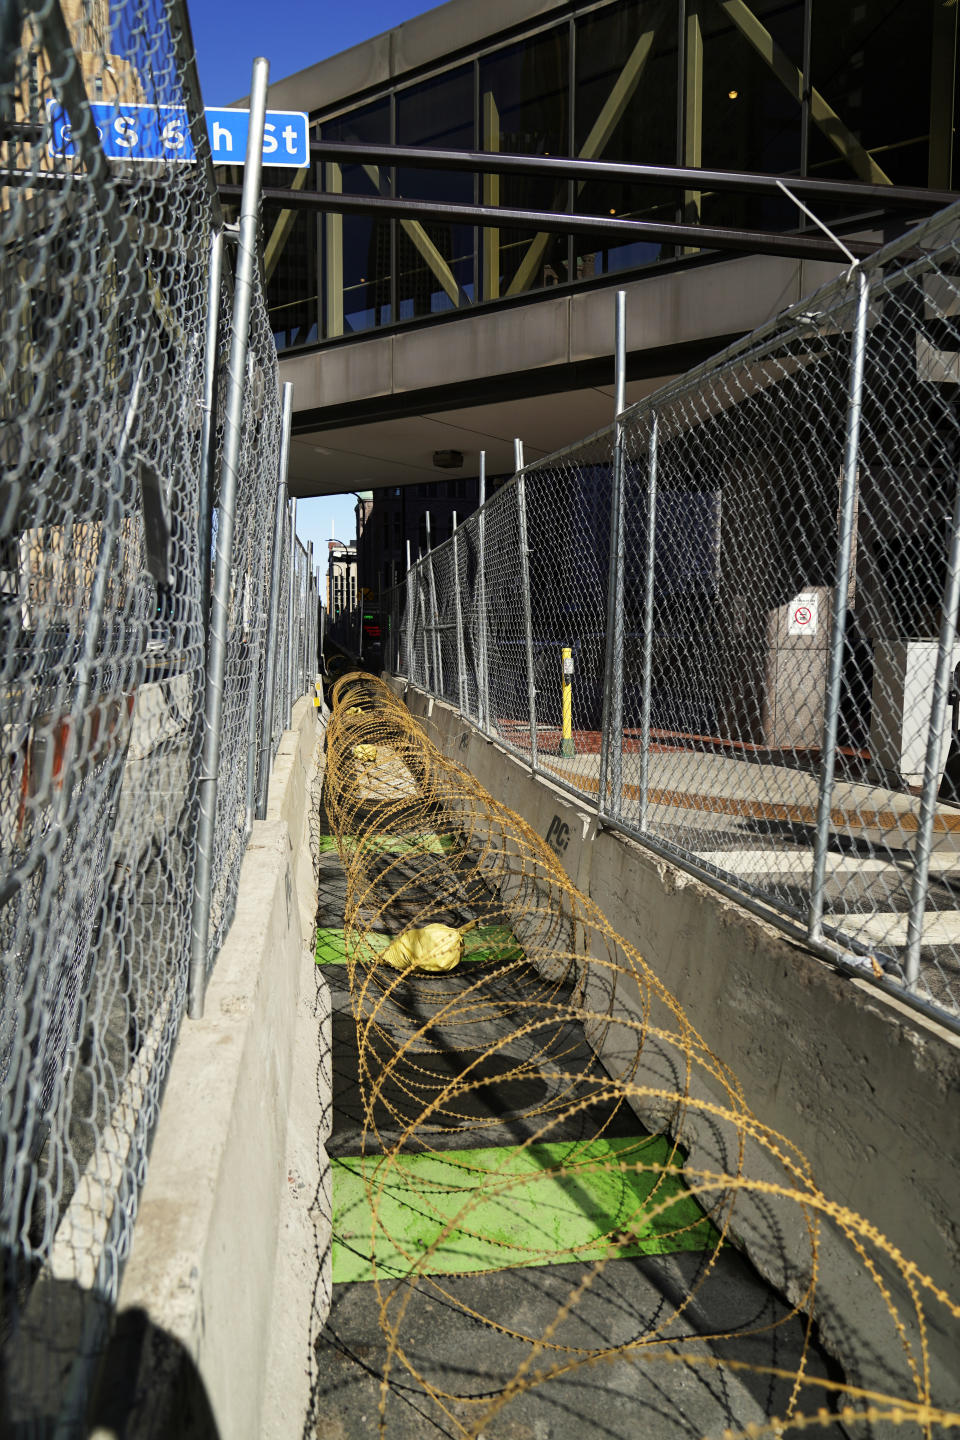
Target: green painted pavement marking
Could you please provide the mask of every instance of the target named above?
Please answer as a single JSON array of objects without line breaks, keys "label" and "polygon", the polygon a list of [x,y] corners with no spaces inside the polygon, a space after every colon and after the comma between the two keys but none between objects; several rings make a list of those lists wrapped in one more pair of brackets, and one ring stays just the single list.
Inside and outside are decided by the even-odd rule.
[{"label": "green painted pavement marking", "polygon": [[[339,1283],[372,1280],[376,1272],[387,1278],[417,1273],[458,1274],[620,1257],[705,1250],[717,1244],[720,1236],[682,1181],[679,1159],[665,1136],[600,1138],[588,1143],[573,1142],[366,1157],[333,1160],[333,1281]],[[639,1163],[671,1166],[667,1174],[655,1175],[619,1167]],[[368,1184],[377,1200],[378,1226],[373,1244]],[[642,1209],[655,1188],[650,1208],[670,1203],[650,1220]],[[631,1238],[614,1244],[603,1237],[626,1234]],[[438,1237],[459,1214],[459,1226]]]},{"label": "green painted pavement marking", "polygon": [[[365,847],[375,851],[399,854],[414,852],[438,854],[445,853],[454,847],[453,837],[431,833],[413,838],[386,834],[374,836],[363,842]],[[317,836],[317,849],[319,854],[336,852],[337,848],[335,838],[331,835]],[[354,837],[346,837],[346,845],[355,847],[358,843]]]},{"label": "green painted pavement marking", "polygon": [[[505,963],[523,959],[523,952],[509,928],[504,925],[477,926],[465,935],[463,962]],[[345,965],[348,961],[344,928],[318,927],[316,932],[315,963]],[[364,944],[375,952],[381,952],[396,936],[373,931],[364,934]],[[361,952],[356,958],[370,958]]]}]

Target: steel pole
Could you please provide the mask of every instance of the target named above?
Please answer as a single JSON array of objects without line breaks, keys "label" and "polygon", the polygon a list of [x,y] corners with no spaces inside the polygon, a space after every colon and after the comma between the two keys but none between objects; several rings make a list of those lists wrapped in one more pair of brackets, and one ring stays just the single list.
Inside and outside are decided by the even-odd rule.
[{"label": "steel pole", "polygon": [[244,389],[253,292],[257,276],[257,238],[263,137],[269,67],[268,60],[258,56],[253,65],[249,126],[239,224],[238,248],[217,527],[215,571],[207,661],[202,752],[198,787],[199,809],[192,916],[191,955],[188,989],[188,1014],[196,1020],[203,1015],[213,874],[213,853],[223,713],[223,692],[228,631],[231,569],[242,434]]},{"label": "steel pole", "polygon": [[524,620],[527,689],[531,747],[531,765],[535,771],[538,765],[536,694],[532,620],[532,602],[530,581],[529,552],[523,444],[520,438],[514,440],[520,548],[521,586]]},{"label": "steel pole", "polygon": [[439,619],[436,594],[436,587],[432,556],[431,517],[429,510],[426,514],[426,537],[427,553],[425,559],[427,567],[427,574],[434,656],[434,688],[437,695],[442,698],[444,694],[444,681],[439,632]]},{"label": "steel pole", "polygon": [[277,679],[277,655],[284,528],[287,498],[287,475],[292,415],[293,385],[287,381],[282,390],[281,447],[279,463],[272,556],[265,678],[264,712],[261,741],[256,818],[262,821],[266,814],[270,768],[272,756],[272,735],[275,691]]},{"label": "steel pole", "polygon": [[305,692],[312,687],[317,667],[315,637],[315,607],[313,603],[313,543],[311,539],[307,545],[306,598],[306,621]]},{"label": "steel pole", "polygon": [[216,230],[211,238],[208,274],[206,326],[205,330],[199,491],[201,609],[204,634],[209,631],[213,495],[213,467],[215,454],[216,420],[216,381],[224,241],[223,230]]},{"label": "steel pole", "polygon": [[657,481],[658,477],[658,413],[654,410],[651,415],[648,459],[645,569],[641,740],[639,815],[639,830],[645,833],[648,823],[649,769],[651,726],[652,673],[655,585]]},{"label": "steel pole", "polygon": [[813,941],[821,941],[827,852],[830,833],[830,816],[835,767],[836,747],[852,548],[859,454],[859,434],[861,418],[866,334],[869,311],[869,277],[861,266],[857,271],[858,301],[853,333],[848,388],[845,444],[836,571],[826,689],[823,741],[807,935]]},{"label": "steel pole", "polygon": [[290,501],[289,538],[289,560],[287,606],[288,617],[286,655],[286,676],[284,714],[284,730],[291,727],[294,683],[294,648],[293,650],[295,573],[296,563],[296,525],[297,501],[295,497]]},{"label": "steel pole", "polygon": [[455,615],[456,633],[456,648],[458,691],[458,705],[461,716],[466,716],[467,710],[465,701],[466,667],[465,647],[464,643],[462,601],[460,590],[459,541],[457,531],[457,514],[455,510],[452,515],[452,525],[453,531],[451,541],[453,553]]},{"label": "steel pole", "polygon": [[930,722],[917,834],[914,850],[914,870],[904,966],[906,983],[913,990],[919,978],[920,951],[929,875],[929,868],[941,766],[941,747],[957,638],[957,617],[960,606],[960,471],[956,483],[946,581],[943,594],[940,631],[935,669]]},{"label": "steel pole", "polygon": [[428,646],[428,630],[425,593],[424,569],[422,557],[418,555],[417,574],[417,590],[423,639],[423,648],[424,668],[422,688],[429,692],[430,688],[430,666]]},{"label": "steel pole", "polygon": [[600,812],[620,816],[622,807],[623,681],[624,627],[624,580],[625,556],[623,481],[623,453],[624,439],[621,415],[625,405],[626,340],[626,293],[617,291],[615,311],[615,412],[608,570],[604,691],[599,788]]},{"label": "steel pole", "polygon": [[486,452],[481,450],[479,465],[478,565],[479,652],[480,682],[478,704],[480,711],[479,719],[482,730],[488,735],[492,733],[491,724],[488,643],[488,629],[486,579]]},{"label": "steel pole", "polygon": [[411,553],[411,545],[408,537],[406,541],[406,559],[407,563],[406,580],[406,677],[409,683],[413,683],[415,617],[414,612],[414,584]]}]

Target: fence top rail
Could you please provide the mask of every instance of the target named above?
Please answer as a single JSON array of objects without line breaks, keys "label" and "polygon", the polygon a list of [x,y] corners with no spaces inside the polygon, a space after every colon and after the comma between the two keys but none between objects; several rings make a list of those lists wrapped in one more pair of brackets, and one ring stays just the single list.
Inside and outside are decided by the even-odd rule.
[{"label": "fence top rail", "polygon": [[684,166],[670,166],[564,157],[420,146],[390,145],[320,139],[311,140],[311,156],[336,162],[409,165],[424,168],[458,169],[474,173],[518,173],[559,178],[602,179],[649,186],[683,189],[710,189],[776,196],[781,181],[799,196],[826,200],[848,199],[878,204],[883,208],[896,207],[941,209],[960,198],[956,190],[898,186],[742,171]]}]

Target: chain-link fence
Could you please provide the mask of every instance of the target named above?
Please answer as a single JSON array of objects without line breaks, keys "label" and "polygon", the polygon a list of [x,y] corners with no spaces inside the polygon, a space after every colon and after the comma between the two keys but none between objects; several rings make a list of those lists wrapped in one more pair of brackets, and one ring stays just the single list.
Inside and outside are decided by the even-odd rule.
[{"label": "chain-link fence", "polygon": [[[262,293],[255,286],[242,386],[235,536],[229,560],[221,738],[208,910],[196,908],[198,818],[208,679],[213,550],[224,516],[218,484],[225,445],[234,296],[185,13],[179,1],[131,0],[109,19],[105,5],[47,0],[42,6],[4,6],[0,85],[0,453],[0,585],[3,766],[0,775],[0,940],[0,1242],[0,1429],[79,1434],[90,1383],[128,1249],[162,1085],[186,1003],[192,932],[201,921],[201,979],[213,963],[232,911],[260,773],[268,765],[291,704],[310,681],[317,592],[309,577],[281,624],[297,645],[298,665],[277,668],[277,723],[263,726],[272,550],[282,441],[277,364]],[[125,137],[142,121],[161,135],[149,160],[107,160],[111,135]],[[290,573],[289,535],[278,562]]]},{"label": "chain-link fence", "polygon": [[383,599],[398,638],[387,664],[460,709],[554,780],[599,807],[605,819],[734,895],[844,965],[956,1024],[960,1021],[960,661],[960,207],[949,208],[706,364],[668,384],[587,441],[526,467]]}]

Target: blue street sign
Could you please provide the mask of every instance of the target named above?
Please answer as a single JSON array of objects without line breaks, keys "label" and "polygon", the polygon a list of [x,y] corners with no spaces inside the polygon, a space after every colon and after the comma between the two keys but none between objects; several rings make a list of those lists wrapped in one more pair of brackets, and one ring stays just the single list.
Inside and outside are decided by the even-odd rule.
[{"label": "blue street sign", "polygon": [[[191,161],[195,158],[185,108],[177,106],[156,106],[91,102],[90,108],[103,151],[109,159],[142,161],[157,160]],[[73,157],[76,153],[72,140],[70,118],[59,102],[47,101],[48,120],[51,127],[49,152],[52,156]]]},{"label": "blue street sign", "polygon": [[[263,165],[291,168],[301,168],[309,164],[309,142],[306,114],[299,112],[268,112],[265,119],[263,153]],[[245,155],[249,122],[249,111],[226,108],[222,109],[207,107],[205,112],[214,164],[242,164]]]},{"label": "blue street sign", "polygon": [[[90,108],[105,156],[112,160],[193,162],[195,155],[185,107],[92,102]],[[306,114],[299,112],[266,112],[263,154],[264,165],[286,168],[301,168],[309,164],[309,140]],[[205,114],[214,164],[244,164],[250,111],[224,108],[207,108]],[[69,158],[76,155],[68,113],[55,101],[46,102],[50,127],[49,154]]]}]

